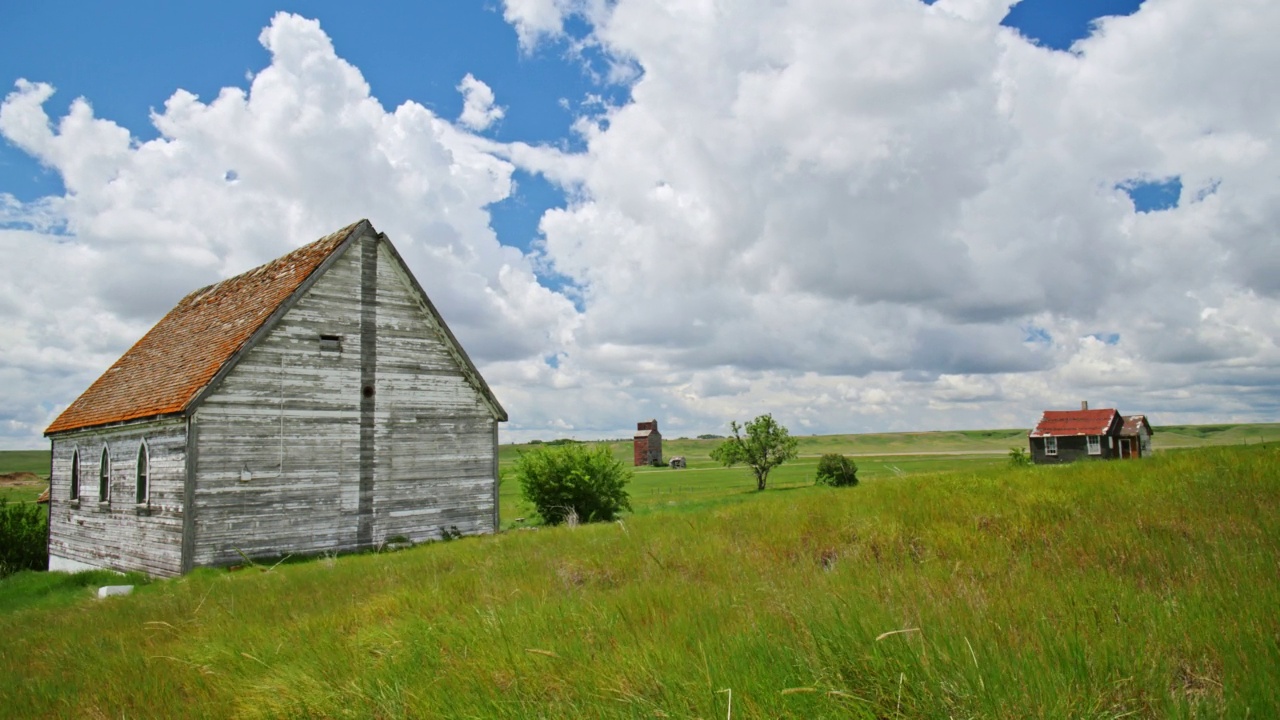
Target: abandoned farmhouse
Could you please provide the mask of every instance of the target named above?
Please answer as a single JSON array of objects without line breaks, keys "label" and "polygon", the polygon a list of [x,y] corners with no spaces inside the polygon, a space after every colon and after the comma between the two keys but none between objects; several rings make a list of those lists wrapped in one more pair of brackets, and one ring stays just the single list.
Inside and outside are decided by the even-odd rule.
[{"label": "abandoned farmhouse", "polygon": [[49,542],[50,570],[106,568],[172,576],[198,566],[238,563],[243,557],[355,550],[402,538],[415,542],[440,537],[444,532],[485,533],[497,529],[498,425],[508,416],[389,240],[362,220],[258,268],[189,294],[82,394],[45,430],[52,443]]},{"label": "abandoned farmhouse", "polygon": [[1136,459],[1150,454],[1152,429],[1145,415],[1122,416],[1114,409],[1089,409],[1086,401],[1078,411],[1045,411],[1037,425],[1028,433],[1032,461],[1037,464],[1058,464],[1084,459]]}]

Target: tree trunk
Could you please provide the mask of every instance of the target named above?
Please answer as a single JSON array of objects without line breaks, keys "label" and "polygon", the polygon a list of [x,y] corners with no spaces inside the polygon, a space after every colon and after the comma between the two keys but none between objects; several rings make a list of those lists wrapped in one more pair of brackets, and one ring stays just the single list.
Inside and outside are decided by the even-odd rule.
[{"label": "tree trunk", "polygon": [[762,491],[766,488],[767,474],[757,474],[757,491]]}]

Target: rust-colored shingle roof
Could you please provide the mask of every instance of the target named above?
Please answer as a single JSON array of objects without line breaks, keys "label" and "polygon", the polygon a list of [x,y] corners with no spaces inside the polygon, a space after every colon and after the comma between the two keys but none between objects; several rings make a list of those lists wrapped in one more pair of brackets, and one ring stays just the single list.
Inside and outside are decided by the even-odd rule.
[{"label": "rust-colored shingle roof", "polygon": [[46,434],[182,412],[279,307],[341,245],[356,228],[367,221],[360,221],[255,269],[189,294],[121,357],[46,429]]},{"label": "rust-colored shingle roof", "polygon": [[1154,434],[1145,416],[1140,415],[1123,416],[1123,426],[1121,430],[1121,436],[1131,436],[1136,437],[1140,435],[1140,428],[1145,427],[1147,434]]},{"label": "rust-colored shingle roof", "polygon": [[1092,435],[1105,435],[1119,420],[1119,413],[1113,409],[1093,409],[1091,410],[1057,411],[1045,411],[1039,423],[1030,433],[1030,437]]}]

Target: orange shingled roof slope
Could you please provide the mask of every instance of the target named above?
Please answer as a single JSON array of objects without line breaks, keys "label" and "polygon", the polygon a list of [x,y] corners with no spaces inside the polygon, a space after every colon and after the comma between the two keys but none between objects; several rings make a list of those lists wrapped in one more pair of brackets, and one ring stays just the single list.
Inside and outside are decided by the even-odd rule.
[{"label": "orange shingled roof slope", "polygon": [[188,295],[104,373],[47,428],[45,434],[182,412],[285,300],[345,241],[363,220],[250,271],[196,291]]}]

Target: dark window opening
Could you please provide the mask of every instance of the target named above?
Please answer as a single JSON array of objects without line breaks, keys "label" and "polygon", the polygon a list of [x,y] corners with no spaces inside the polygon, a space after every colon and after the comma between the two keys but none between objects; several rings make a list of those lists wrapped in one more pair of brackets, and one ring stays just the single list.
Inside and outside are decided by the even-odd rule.
[{"label": "dark window opening", "polygon": [[100,460],[99,477],[99,502],[109,502],[110,498],[110,463],[108,451],[104,446]]},{"label": "dark window opening", "polygon": [[78,500],[80,491],[80,466],[78,449],[73,452],[71,468],[70,485],[70,491],[69,500]]},{"label": "dark window opening", "polygon": [[149,460],[147,447],[144,441],[140,446],[137,460],[136,481],[136,502],[139,504],[146,504],[149,500]]},{"label": "dark window opening", "polygon": [[320,335],[319,346],[321,351],[326,352],[342,352],[342,340],[340,335]]}]

